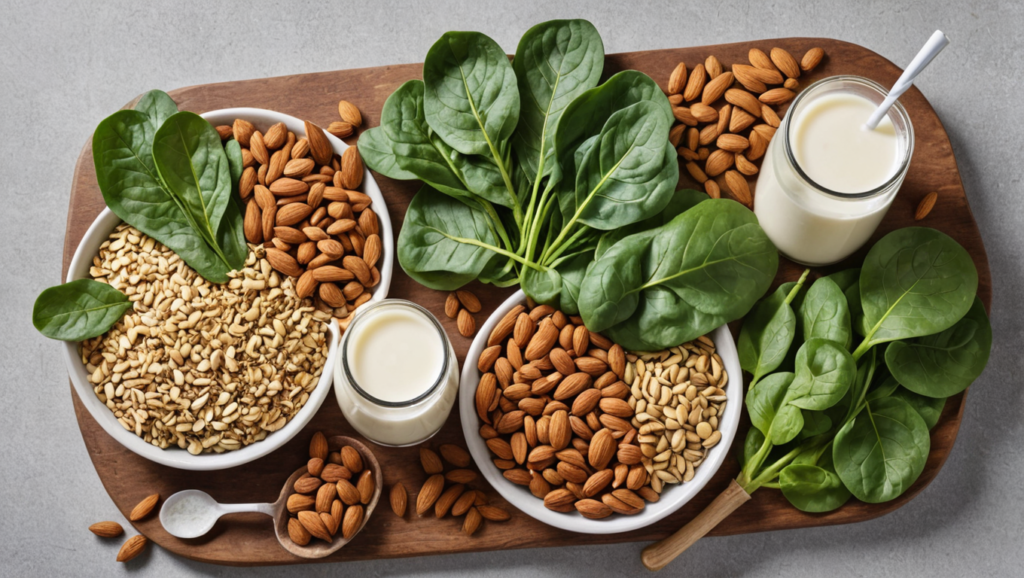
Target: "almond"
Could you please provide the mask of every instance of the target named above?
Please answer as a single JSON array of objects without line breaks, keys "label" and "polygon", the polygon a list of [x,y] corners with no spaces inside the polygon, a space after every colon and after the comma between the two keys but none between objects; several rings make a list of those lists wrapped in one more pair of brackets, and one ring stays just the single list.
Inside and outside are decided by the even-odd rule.
[{"label": "almond", "polygon": [[709,177],[714,177],[720,175],[726,170],[734,164],[734,153],[719,149],[712,152],[705,163],[705,171]]},{"label": "almond", "polygon": [[294,518],[290,518],[288,521],[287,528],[289,537],[295,545],[303,546],[307,545],[311,540],[312,536],[298,520]]},{"label": "almond", "polygon": [[694,103],[690,108],[691,113],[699,122],[704,123],[717,122],[718,118],[718,111],[710,106],[699,103]]},{"label": "almond", "polygon": [[123,534],[123,529],[121,525],[116,522],[110,521],[106,521],[93,524],[89,526],[89,530],[96,535],[101,537],[108,538],[118,537]]},{"label": "almond", "polygon": [[681,93],[686,85],[687,77],[687,69],[685,63],[679,62],[670,76],[668,84],[668,94],[672,95]]},{"label": "almond", "polygon": [[[339,287],[332,283],[323,283],[319,285],[318,295],[324,303],[333,308],[338,308],[345,307],[347,303],[347,299],[345,295]],[[307,271],[304,275],[309,272]]]},{"label": "almond", "polygon": [[588,498],[575,501],[574,507],[584,517],[590,519],[600,519],[608,517],[613,513],[612,509],[600,501]]},{"label": "almond", "polygon": [[[605,469],[615,455],[617,448],[617,443],[610,429],[602,428],[594,434],[590,442],[587,459],[591,466],[598,470]],[[616,399],[616,401],[626,404],[627,408],[631,409],[626,402]],[[602,402],[612,401],[609,399],[603,399]],[[629,416],[632,417],[632,411]]]},{"label": "almond", "polygon": [[263,241],[262,219],[260,210],[257,203],[254,199],[249,199],[246,205],[246,209],[243,222],[243,230],[245,239],[250,243],[257,244]]},{"label": "almond", "polygon": [[243,147],[249,147],[251,137],[256,130],[254,125],[248,121],[241,119],[236,119],[233,124],[233,134],[236,141]]},{"label": "almond", "polygon": [[781,121],[776,112],[769,106],[763,104],[761,108],[761,118],[770,126],[777,128],[780,126]]},{"label": "almond", "polygon": [[764,103],[773,106],[777,106],[787,102],[795,97],[795,93],[787,88],[774,88],[760,95],[759,100]]},{"label": "almond", "polygon": [[283,171],[283,175],[286,177],[300,179],[310,174],[316,165],[314,159],[303,158],[289,160],[286,164]]},{"label": "almond", "polygon": [[342,121],[336,121],[329,124],[326,130],[335,137],[343,139],[352,135],[355,127],[350,123]]},{"label": "almond", "polygon": [[475,395],[475,405],[478,417],[488,425],[491,421],[489,415],[490,405],[496,391],[497,385],[494,373],[484,373],[481,377]]},{"label": "almond", "polygon": [[744,176],[737,171],[733,170],[725,171],[725,182],[735,199],[742,204],[748,207],[752,207],[753,202],[747,181]]},{"label": "almond", "polygon": [[261,132],[257,130],[250,136],[250,151],[257,162],[264,165],[269,163],[269,153],[263,139],[263,136]]},{"label": "almond", "polygon": [[294,244],[299,244],[307,241],[308,239],[304,233],[292,227],[281,226],[274,229],[275,237],[278,238],[287,243]]},{"label": "almond", "polygon": [[135,522],[141,520],[150,514],[158,502],[160,498],[159,494],[153,494],[148,496],[137,504],[132,510],[129,515],[129,521]]},{"label": "almond", "polygon": [[321,479],[313,476],[304,476],[296,480],[293,485],[293,489],[296,493],[305,494],[311,494],[318,490],[322,483]]},{"label": "almond", "polygon": [[593,377],[599,377],[607,371],[608,367],[604,361],[595,357],[586,356],[582,357],[578,357],[575,361],[575,365],[580,372],[586,373]]},{"label": "almond", "polygon": [[[767,69],[756,67],[746,67],[743,65],[737,65],[733,67],[734,73],[737,67],[743,67],[747,75],[751,78],[765,85],[782,84],[785,80],[783,76],[778,70],[772,69]],[[737,79],[740,77],[737,73]]]},{"label": "almond", "polygon": [[624,379],[626,361],[624,349],[620,345],[616,344],[608,349],[608,364],[612,372],[620,379]]},{"label": "almond", "polygon": [[583,489],[583,493],[585,497],[592,497],[596,495],[613,481],[613,471],[610,469],[605,469],[597,472],[590,476],[584,484]]},{"label": "almond", "polygon": [[309,511],[299,511],[297,515],[298,520],[305,529],[314,537],[318,538],[327,542],[331,542],[332,538],[323,520],[318,513]]},{"label": "almond", "polygon": [[465,309],[461,309],[458,314],[457,319],[457,328],[460,334],[464,337],[471,337],[476,331],[475,321],[471,313]]},{"label": "almond", "polygon": [[591,375],[582,372],[578,372],[565,377],[558,386],[553,396],[555,400],[562,401],[574,397],[592,386],[593,382]]},{"label": "almond", "polygon": [[822,60],[824,56],[824,51],[820,48],[816,47],[807,51],[802,58],[800,64],[801,71],[807,72],[813,70]]},{"label": "almond", "polygon": [[[329,534],[333,537],[337,532],[338,528],[338,524],[341,520],[340,519],[336,521],[332,515],[329,510],[328,512],[318,512]],[[336,499],[335,502],[340,503]]]},{"label": "almond", "polygon": [[787,78],[783,85],[785,89],[786,88],[794,91],[799,87],[799,83],[796,79],[792,78]]},{"label": "almond", "polygon": [[494,437],[496,438],[487,439],[486,444],[488,447],[498,458],[506,460],[513,460],[514,456],[510,444],[502,438]]},{"label": "almond", "polygon": [[239,195],[244,199],[248,197],[252,192],[257,182],[257,171],[252,167],[248,167],[244,169],[239,181]]},{"label": "almond", "polygon": [[[761,109],[761,104],[755,96],[745,90],[733,88],[726,91],[724,96],[727,102],[743,109],[752,115],[759,116]],[[735,109],[733,113],[735,116]]]},{"label": "almond", "polygon": [[800,68],[797,62],[789,52],[781,48],[776,47],[771,49],[770,54],[771,61],[789,78],[798,78],[800,75]]},{"label": "almond", "polygon": [[575,365],[572,359],[566,351],[559,347],[557,347],[552,349],[549,354],[549,358],[555,370],[563,375],[568,375],[575,372]]},{"label": "almond", "polygon": [[723,73],[723,67],[719,60],[713,55],[709,55],[705,61],[705,68],[710,78],[713,79],[717,77]]},{"label": "almond", "polygon": [[275,222],[276,226],[290,226],[300,223],[314,211],[310,206],[304,203],[292,203],[280,207],[277,212]]},{"label": "almond", "polygon": [[444,485],[444,477],[440,474],[434,474],[428,478],[422,487],[417,498],[417,515],[422,516],[431,508],[441,495]]},{"label": "almond", "polygon": [[645,503],[643,499],[635,493],[628,489],[620,489],[613,490],[612,495],[628,506],[632,508],[640,510],[645,507]]},{"label": "almond", "polygon": [[343,121],[350,123],[356,127],[360,127],[362,123],[362,118],[358,109],[351,103],[345,100],[340,100],[338,106],[339,115]]},{"label": "almond", "polygon": [[498,432],[500,434],[507,434],[515,432],[521,429],[525,412],[519,410],[515,410],[504,414],[494,427]]},{"label": "almond", "polygon": [[590,339],[590,333],[584,326],[580,325],[574,329],[572,339],[572,347],[577,356],[583,356],[589,347]]},{"label": "almond", "polygon": [[601,390],[591,388],[579,393],[573,403],[571,413],[575,416],[584,416],[592,411],[598,404],[602,397]]},{"label": "almond", "polygon": [[280,148],[285,144],[289,132],[283,122],[278,122],[270,127],[263,136],[263,140],[266,147],[271,150],[276,150]]},{"label": "almond", "polygon": [[669,140],[673,147],[677,147],[679,146],[685,131],[689,129],[683,125],[675,125],[670,131],[669,136]]},{"label": "almond", "polygon": [[624,502],[612,494],[604,494],[601,501],[613,511],[620,514],[629,515],[633,515],[638,513],[642,510],[632,506]]},{"label": "almond", "polygon": [[359,187],[362,182],[364,170],[362,160],[359,154],[356,146],[351,146],[342,153],[341,164],[341,184],[344,189],[355,189]]},{"label": "almond", "polygon": [[775,70],[775,67],[772,61],[768,56],[768,55],[761,50],[756,48],[751,48],[748,53],[748,59],[753,66],[759,68],[767,70]]},{"label": "almond", "polygon": [[340,479],[334,484],[333,484],[336,489],[338,498],[346,505],[349,506],[355,505],[361,502],[361,496],[359,491],[356,486],[346,479]]},{"label": "almond", "polygon": [[354,274],[361,284],[365,286],[370,285],[372,281],[372,277],[369,268],[364,260],[359,257],[350,255],[343,258],[343,267]]},{"label": "almond", "polygon": [[913,218],[917,221],[923,220],[932,210],[937,200],[938,193],[934,191],[927,194],[920,202],[917,207]]},{"label": "almond", "polygon": [[260,208],[266,210],[273,208],[276,209],[276,205],[277,201],[268,188],[262,185],[254,185],[254,198]]},{"label": "almond", "polygon": [[620,463],[628,465],[635,465],[640,463],[643,457],[641,450],[638,446],[629,444],[619,444],[617,454],[617,458]]},{"label": "almond", "polygon": [[562,488],[558,488],[548,493],[544,499],[544,505],[549,509],[563,513],[572,511],[574,503],[576,500],[574,495],[568,489]]},{"label": "almond", "polygon": [[475,314],[481,311],[482,307],[481,303],[475,294],[468,290],[460,289],[455,292],[456,295],[460,303],[470,312]]},{"label": "almond", "polygon": [[451,444],[444,444],[440,446],[439,450],[443,458],[454,466],[461,468],[465,468],[469,466],[471,462],[471,456],[466,450],[458,446]]},{"label": "almond", "polygon": [[557,451],[565,448],[569,445],[572,435],[572,431],[569,426],[568,413],[564,410],[558,410],[551,415],[551,419],[549,425],[549,431],[550,445]]},{"label": "almond", "polygon": [[422,446],[419,450],[420,461],[425,473],[429,475],[438,474],[443,472],[444,467],[439,456],[432,450]]},{"label": "almond", "polygon": [[529,486],[532,480],[532,476],[527,470],[519,468],[508,469],[503,472],[503,476],[511,482],[518,485]]},{"label": "almond", "polygon": [[321,165],[329,165],[332,159],[334,151],[323,130],[318,126],[308,121],[305,121],[306,140],[308,141],[309,151],[314,160]]},{"label": "almond", "polygon": [[761,93],[767,90],[767,86],[754,72],[758,70],[763,70],[751,66],[736,64],[731,67],[736,79],[741,84],[748,90],[757,93]]},{"label": "almond", "polygon": [[687,126],[694,127],[698,125],[698,121],[689,108],[685,107],[672,107],[672,111],[674,116],[677,121]]},{"label": "almond", "polygon": [[434,508],[436,517],[441,518],[445,516],[455,503],[462,495],[465,489],[464,484],[454,484],[446,489],[441,495],[435,503]]},{"label": "almond", "polygon": [[529,485],[529,489],[532,495],[542,500],[551,490],[550,484],[546,481],[540,473],[535,471],[531,473],[532,477]]},{"label": "almond", "polygon": [[699,131],[698,136],[697,144],[703,146],[713,143],[715,140],[721,133],[717,124],[708,124]]},{"label": "almond", "polygon": [[312,510],[315,506],[315,499],[311,496],[298,493],[294,493],[288,497],[286,504],[287,508],[290,513],[295,513],[304,510]]},{"label": "almond", "polygon": [[470,536],[476,532],[481,524],[483,518],[476,507],[471,507],[464,518],[463,531],[466,535]]},{"label": "almond", "polygon": [[362,458],[358,451],[350,446],[343,446],[340,451],[343,464],[352,474],[359,473],[363,470],[363,463]]},{"label": "almond", "polygon": [[320,477],[324,482],[331,483],[335,483],[341,480],[349,480],[352,476],[352,472],[346,467],[337,462],[341,462],[341,457],[339,451],[331,454],[326,465],[321,473]]},{"label": "almond", "polygon": [[467,491],[460,496],[451,507],[451,512],[453,516],[460,516],[465,514],[474,504],[478,496],[475,491]]},{"label": "almond", "polygon": [[363,471],[359,478],[356,487],[359,493],[361,503],[365,504],[369,503],[376,489],[376,485],[374,479],[373,472],[367,469]]},{"label": "almond", "polygon": [[337,496],[337,486],[334,484],[324,484],[319,487],[316,496],[314,509],[318,512],[330,512],[331,505]]},{"label": "almond", "polygon": [[685,101],[692,101],[701,97],[705,85],[706,77],[705,68],[703,64],[697,64],[691,73],[683,91],[683,97]]},{"label": "almond", "polygon": [[755,164],[751,162],[742,154],[737,154],[735,157],[735,165],[737,170],[744,175],[751,176],[757,173],[759,169]]},{"label": "almond", "polygon": [[741,135],[728,133],[718,137],[716,144],[718,148],[735,153],[739,153],[749,147],[749,140]]},{"label": "almond", "polygon": [[521,305],[517,305],[504,315],[492,331],[488,339],[487,345],[490,346],[501,343],[505,338],[512,333],[519,314],[526,309]]},{"label": "almond", "polygon": [[[322,253],[330,256],[335,259],[343,258],[345,252],[344,247],[341,243],[332,239],[328,239],[326,240],[318,241],[316,244],[317,249]],[[285,239],[283,240],[287,241],[289,240]]]},{"label": "almond", "polygon": [[326,265],[309,270],[312,274],[313,279],[318,282],[341,282],[350,281],[355,278],[353,273],[345,269],[331,265]]},{"label": "almond", "polygon": [[393,485],[390,494],[390,502],[393,512],[399,517],[404,517],[407,508],[408,496],[403,484],[400,482]]},{"label": "almond", "polygon": [[705,86],[701,100],[704,105],[711,105],[722,97],[729,87],[733,84],[734,76],[733,72],[724,72],[712,80]]},{"label": "almond", "polygon": [[624,400],[611,397],[605,397],[600,400],[599,405],[601,411],[607,414],[623,418],[632,418],[634,413],[633,408]]},{"label": "almond", "polygon": [[222,141],[232,138],[233,134],[233,130],[231,126],[225,125],[219,125],[215,127]]},{"label": "almond", "polygon": [[752,130],[757,133],[767,141],[770,141],[774,136],[776,132],[776,129],[766,124],[759,124],[754,126]]},{"label": "almond", "polygon": [[527,361],[532,361],[540,359],[548,355],[548,354],[558,339],[559,331],[549,319],[545,319],[541,321],[537,330],[531,338],[524,350],[524,356]]},{"label": "almond", "polygon": [[362,505],[356,505],[350,507],[345,510],[342,525],[342,534],[345,539],[351,539],[359,530],[363,524],[364,516],[364,511]]},{"label": "almond", "polygon": [[326,187],[323,183],[314,183],[309,192],[306,202],[311,208],[319,209],[323,199],[323,197]]},{"label": "almond", "polygon": [[519,315],[516,321],[513,333],[513,339],[520,348],[526,348],[536,329],[536,324],[530,316],[524,312]]},{"label": "almond", "polygon": [[325,463],[323,459],[319,458],[310,458],[307,463],[307,471],[310,475],[315,477],[319,477],[323,470]]},{"label": "almond", "polygon": [[725,133],[728,129],[731,119],[733,107],[729,104],[724,104],[719,111],[719,117],[717,125],[717,131],[716,135]]},{"label": "almond", "polygon": [[751,131],[749,136],[750,146],[749,150],[745,152],[746,155],[749,160],[756,160],[762,156],[766,152],[769,141],[756,131]]},{"label": "almond", "polygon": [[148,539],[142,535],[135,535],[130,538],[123,544],[118,553],[116,561],[121,562],[127,562],[138,556],[144,550],[148,543]]},{"label": "almond", "polygon": [[308,192],[309,188],[309,184],[303,181],[290,178],[284,177],[278,179],[269,185],[270,192],[279,197],[293,197]]}]

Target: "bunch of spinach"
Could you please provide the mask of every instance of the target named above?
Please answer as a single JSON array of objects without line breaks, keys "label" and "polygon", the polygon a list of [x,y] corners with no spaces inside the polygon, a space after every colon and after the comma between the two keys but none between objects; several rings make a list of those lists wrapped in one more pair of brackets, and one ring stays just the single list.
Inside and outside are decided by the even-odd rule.
[{"label": "bunch of spinach", "polygon": [[923,471],[930,448],[929,431],[937,422],[946,398],[962,391],[984,370],[991,346],[991,329],[983,306],[976,295],[978,276],[969,254],[951,238],[933,229],[908,227],[886,235],[869,251],[863,266],[817,279],[806,292],[801,292],[807,273],[796,283],[786,283],[759,304],[744,322],[738,344],[742,367],[753,376],[745,403],[752,424],[741,452],[742,471],[736,481],[749,493],[761,487],[777,488],[798,509],[809,512],[828,512],[841,506],[852,496],[869,503],[891,501],[907,490]]},{"label": "bunch of spinach", "polygon": [[[176,104],[166,93],[154,89],[143,96],[133,110],[118,111],[101,122],[93,135],[93,155],[98,183],[107,206],[124,221],[170,248],[205,279],[217,283],[227,282],[229,272],[243,266],[248,253],[243,231],[242,207],[236,191],[243,164],[240,146],[233,139],[223,146],[217,131],[201,117],[189,112],[178,112]],[[36,300],[32,321],[41,333],[54,339],[78,341],[105,333],[131,306],[128,298],[107,284],[89,280],[78,280],[45,290]]]},{"label": "bunch of spinach", "polygon": [[[568,314],[581,312],[595,331],[606,329],[628,347],[673,345],[744,314],[772,278],[777,257],[750,213],[736,206],[709,225],[691,217],[671,224],[681,205],[695,205],[692,192],[674,193],[679,171],[676,154],[667,137],[674,118],[667,98],[652,78],[631,69],[614,75],[598,86],[604,63],[603,41],[594,26],[585,20],[556,20],[537,25],[523,35],[512,62],[491,38],[476,32],[448,32],[430,48],[423,66],[423,79],[404,83],[385,101],[380,126],[363,132],[358,147],[367,166],[388,177],[425,183],[412,201],[398,240],[398,260],[405,271],[423,285],[449,291],[475,279],[502,287],[518,284],[537,302],[555,305]],[[603,300],[612,289],[583,279],[598,251],[623,243],[631,246],[609,254],[616,262],[658,259],[673,272],[647,270],[631,290],[614,296],[624,308]],[[731,277],[760,257],[753,280],[743,280],[732,299],[709,304],[705,280],[718,273]],[[680,262],[653,254],[673,243],[696,247],[708,256],[729,261],[692,272],[698,257]],[[626,325],[626,308],[639,314]],[[729,238],[725,253],[714,243]],[[658,298],[674,292],[675,303]],[[642,241],[625,237],[652,233]]]}]

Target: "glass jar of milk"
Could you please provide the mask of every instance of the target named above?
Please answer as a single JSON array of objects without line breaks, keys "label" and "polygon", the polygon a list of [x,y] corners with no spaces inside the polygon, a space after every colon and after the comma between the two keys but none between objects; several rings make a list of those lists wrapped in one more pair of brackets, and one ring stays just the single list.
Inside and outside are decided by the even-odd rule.
[{"label": "glass jar of milk", "polygon": [[782,254],[801,264],[817,266],[838,262],[860,248],[871,236],[886,213],[906,175],[914,146],[913,128],[904,107],[897,101],[874,131],[864,126],[870,115],[886,96],[886,89],[871,80],[854,76],[836,76],[816,82],[803,91],[792,103],[767,150],[756,185],[754,211],[763,229]]},{"label": "glass jar of milk", "polygon": [[397,299],[387,299],[360,307],[341,340],[339,360],[334,370],[334,388],[341,409],[348,422],[363,436],[381,445],[402,446],[418,444],[432,437],[444,424],[454,403],[458,388],[458,363],[453,349],[442,327],[433,315],[425,309],[411,302]]}]

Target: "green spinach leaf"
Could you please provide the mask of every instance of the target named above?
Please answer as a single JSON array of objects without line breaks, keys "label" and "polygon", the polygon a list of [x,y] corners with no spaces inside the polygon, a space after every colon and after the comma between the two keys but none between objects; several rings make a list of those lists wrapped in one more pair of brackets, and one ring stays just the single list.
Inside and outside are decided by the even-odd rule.
[{"label": "green spinach leaf", "polygon": [[102,335],[121,319],[125,312],[132,308],[133,304],[126,295],[107,284],[89,279],[82,279],[45,289],[36,299],[33,310],[33,323],[37,330],[48,338],[66,341],[80,341]]},{"label": "green spinach leaf", "polygon": [[804,512],[821,513],[832,511],[840,507],[850,499],[851,493],[843,484],[836,472],[830,452],[826,452],[818,465],[794,464],[787,466],[780,472],[779,481],[782,493],[793,506]]},{"label": "green spinach leaf", "polygon": [[178,108],[175,102],[164,92],[160,90],[151,90],[141,97],[134,109],[147,115],[154,130],[156,130],[170,117],[178,112]]},{"label": "green spinach leaf", "polygon": [[879,503],[894,499],[906,491],[917,479],[924,468],[930,448],[928,428],[922,417],[903,399],[889,397],[867,402],[864,409],[837,433],[833,448],[833,456],[837,474],[856,498],[868,503]]},{"label": "green spinach leaf", "polygon": [[778,372],[769,375],[753,386],[748,393],[745,402],[753,426],[762,432],[776,447],[794,440],[804,427],[804,420],[800,408],[787,403],[788,392],[795,378],[794,373]]},{"label": "green spinach leaf", "polygon": [[741,330],[737,343],[738,356],[742,368],[753,376],[750,383],[755,384],[764,376],[778,368],[784,359],[792,343],[795,331],[796,317],[790,305],[802,286],[807,274],[806,271],[798,283],[785,283],[779,286],[773,294],[756,305],[745,318]]},{"label": "green spinach leaf", "polygon": [[981,300],[975,296],[974,302],[968,313],[953,326],[936,334],[889,344],[885,354],[886,363],[896,380],[909,390],[921,395],[943,399],[966,389],[984,370],[990,354],[992,342],[991,326]]},{"label": "green spinach leaf", "polygon": [[813,283],[803,300],[799,310],[803,337],[805,341],[815,338],[828,339],[848,349],[852,343],[852,334],[848,301],[838,284],[830,277],[822,277]]},{"label": "green spinach leaf", "polygon": [[850,353],[834,342],[820,338],[812,338],[804,343],[797,353],[795,377],[788,391],[786,402],[803,409],[814,410],[825,410],[839,402],[846,394],[856,377],[857,367]]},{"label": "green spinach leaf", "polygon": [[594,258],[599,258],[613,245],[618,241],[627,236],[664,225],[685,211],[710,198],[706,193],[690,189],[680,189],[674,193],[662,211],[654,216],[639,222],[614,229],[603,233],[599,239]]},{"label": "green spinach leaf", "polygon": [[901,399],[905,401],[921,416],[929,430],[935,427],[939,420],[947,399],[923,396],[913,392],[904,387],[900,387],[893,392],[892,397]]}]

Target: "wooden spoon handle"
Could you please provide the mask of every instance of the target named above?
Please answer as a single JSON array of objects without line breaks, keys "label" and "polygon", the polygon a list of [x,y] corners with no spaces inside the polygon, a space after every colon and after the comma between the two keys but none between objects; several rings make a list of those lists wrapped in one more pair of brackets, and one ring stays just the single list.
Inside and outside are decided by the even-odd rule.
[{"label": "wooden spoon handle", "polygon": [[653,571],[660,570],[714,528],[734,511],[752,497],[733,479],[729,486],[704,509],[701,513],[679,530],[670,536],[645,548],[642,552],[641,559],[644,566]]}]

